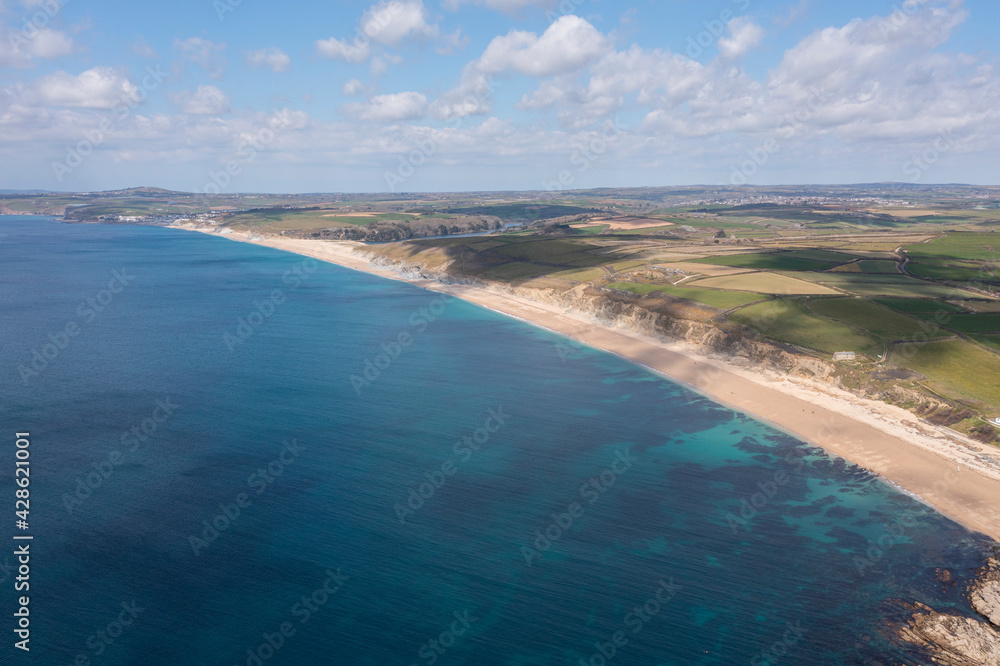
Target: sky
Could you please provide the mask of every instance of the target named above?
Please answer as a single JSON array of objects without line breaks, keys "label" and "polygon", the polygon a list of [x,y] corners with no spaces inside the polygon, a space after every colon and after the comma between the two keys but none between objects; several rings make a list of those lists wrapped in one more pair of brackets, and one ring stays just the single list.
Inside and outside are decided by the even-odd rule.
[{"label": "sky", "polygon": [[178,0],[168,3],[126,3],[101,0],[0,0],[0,189],[93,191],[145,185],[194,192],[381,192],[559,190],[596,187],[897,182],[1000,184],[1000,78],[998,72],[1000,5],[992,0],[649,0],[423,0],[265,2],[261,0]]}]

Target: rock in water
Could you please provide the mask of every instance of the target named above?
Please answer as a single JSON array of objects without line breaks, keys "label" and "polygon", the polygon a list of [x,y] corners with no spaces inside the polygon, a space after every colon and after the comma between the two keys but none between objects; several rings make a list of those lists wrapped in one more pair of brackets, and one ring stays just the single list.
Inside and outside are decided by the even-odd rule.
[{"label": "rock in water", "polygon": [[992,627],[975,619],[933,612],[916,614],[900,632],[901,637],[908,641],[928,648],[933,655],[934,663],[950,666],[979,666],[1000,664],[1000,635]]},{"label": "rock in water", "polygon": [[977,612],[988,620],[995,627],[1000,628],[1000,558],[994,557],[989,560],[984,568],[979,571],[976,582],[970,587],[969,598],[973,607]]}]

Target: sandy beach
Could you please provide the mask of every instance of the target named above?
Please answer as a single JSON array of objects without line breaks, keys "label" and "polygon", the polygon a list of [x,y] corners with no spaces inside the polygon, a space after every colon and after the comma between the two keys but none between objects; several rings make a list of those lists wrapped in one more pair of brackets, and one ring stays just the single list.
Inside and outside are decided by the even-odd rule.
[{"label": "sandy beach", "polygon": [[[682,383],[720,403],[764,421],[810,443],[868,469],[965,526],[1000,541],[1000,450],[965,438],[951,431],[926,424],[909,412],[883,403],[864,399],[826,384],[740,367],[721,359],[709,358],[679,344],[666,342],[611,326],[584,315],[487,288],[442,283],[372,266],[368,260],[354,251],[366,247],[359,243],[305,240],[270,237],[253,237],[234,232],[221,237],[268,246],[449,294],[561,334],[592,347],[611,352]],[[208,229],[185,229],[213,233]]]}]

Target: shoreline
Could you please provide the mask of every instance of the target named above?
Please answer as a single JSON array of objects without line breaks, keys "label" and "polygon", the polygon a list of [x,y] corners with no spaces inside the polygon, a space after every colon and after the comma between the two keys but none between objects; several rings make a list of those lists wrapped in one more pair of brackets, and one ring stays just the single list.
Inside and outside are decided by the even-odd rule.
[{"label": "shoreline", "polygon": [[440,282],[374,266],[354,252],[367,246],[355,242],[256,237],[252,240],[244,233],[219,234],[213,229],[170,226],[175,229],[193,231],[295,253],[351,269],[407,283],[433,291],[445,293],[612,354],[680,384],[720,404],[758,420],[871,471],[887,483],[968,528],[1000,541],[1000,466],[980,459],[979,452],[1000,458],[1000,450],[923,423],[910,412],[888,404],[859,397],[827,384],[747,367],[709,357],[676,342],[668,342],[620,328],[555,306],[489,288]]}]

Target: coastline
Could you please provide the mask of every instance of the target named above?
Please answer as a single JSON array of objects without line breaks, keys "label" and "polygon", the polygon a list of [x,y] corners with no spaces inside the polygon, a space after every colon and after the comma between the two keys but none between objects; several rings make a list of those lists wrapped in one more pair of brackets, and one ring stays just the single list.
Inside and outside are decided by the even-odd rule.
[{"label": "coastline", "polygon": [[920,422],[912,413],[887,404],[858,397],[826,384],[745,367],[703,355],[683,345],[631,332],[555,306],[483,287],[440,282],[370,265],[368,260],[354,253],[365,244],[346,241],[328,241],[262,237],[236,232],[220,235],[216,230],[174,225],[175,229],[194,231],[296,253],[355,270],[413,284],[429,290],[446,293],[610,353],[662,375],[728,407],[762,421],[822,449],[868,469],[898,489],[918,499],[966,527],[1000,541],[1000,468],[981,460],[974,448],[994,454],[990,448]]}]

